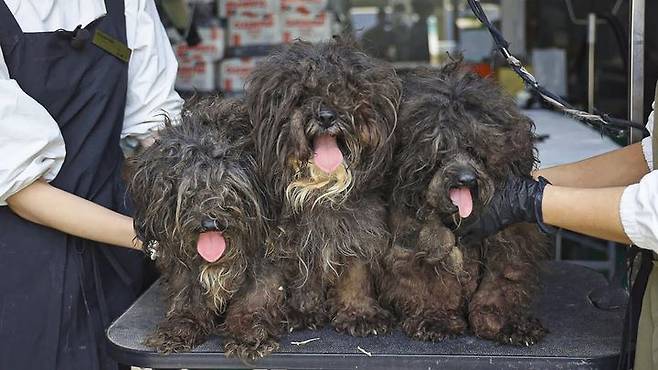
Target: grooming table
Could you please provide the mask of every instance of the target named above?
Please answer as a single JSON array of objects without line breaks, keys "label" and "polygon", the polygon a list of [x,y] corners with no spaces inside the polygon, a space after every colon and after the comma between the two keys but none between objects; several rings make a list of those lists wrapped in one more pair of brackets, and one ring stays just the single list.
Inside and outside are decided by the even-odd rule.
[{"label": "grooming table", "polygon": [[[237,360],[224,357],[221,337],[214,337],[191,352],[166,355],[157,354],[140,343],[151,332],[164,315],[164,308],[160,300],[161,284],[157,282],[108,328],[107,337],[110,351],[116,360],[124,364],[154,368],[219,369],[230,368],[321,369],[554,369],[615,369],[622,331],[623,308],[607,311],[596,308],[588,298],[593,289],[608,286],[602,274],[583,267],[562,262],[547,262],[543,265],[542,280],[543,288],[536,305],[535,312],[550,332],[542,341],[531,347],[514,347],[466,336],[437,343],[412,341],[398,330],[387,336],[360,338],[339,334],[329,328],[318,331],[303,331],[284,336],[279,351],[252,364],[245,364]],[[302,346],[292,345],[291,341],[304,341],[312,338],[321,338]],[[359,347],[372,355],[360,352]]]}]

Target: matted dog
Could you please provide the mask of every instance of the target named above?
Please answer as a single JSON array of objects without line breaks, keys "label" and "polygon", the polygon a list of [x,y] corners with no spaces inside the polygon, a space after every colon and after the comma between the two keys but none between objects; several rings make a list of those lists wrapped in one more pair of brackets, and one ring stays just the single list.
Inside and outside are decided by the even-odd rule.
[{"label": "matted dog", "polygon": [[247,104],[253,124],[258,163],[274,213],[278,235],[273,238],[273,251],[281,258],[280,264],[286,275],[287,317],[289,329],[320,327],[328,321],[338,330],[354,335],[382,334],[388,331],[392,323],[390,314],[379,305],[373,279],[376,263],[389,246],[385,206],[379,191],[392,156],[393,145],[392,136],[397,120],[397,112],[401,91],[400,82],[391,66],[367,56],[349,41],[338,39],[315,45],[299,41],[271,55],[252,72],[247,85]]},{"label": "matted dog", "polygon": [[277,280],[278,272],[272,270],[266,259],[267,210],[257,173],[250,136],[251,126],[242,101],[211,98],[194,102],[183,111],[181,124],[164,129],[155,143],[136,158],[131,190],[136,207],[135,226],[141,241],[157,241],[157,266],[162,274],[168,307],[165,318],[145,343],[163,353],[188,350],[206,340],[209,335],[221,332],[225,335],[226,354],[247,358],[260,357],[276,348],[280,318],[283,301],[282,282]]},{"label": "matted dog", "polygon": [[439,71],[419,68],[405,76],[398,137],[399,142],[390,184],[390,224],[393,235],[393,247],[384,259],[385,273],[381,288],[381,301],[397,313],[404,331],[413,338],[434,341],[461,334],[469,327],[477,336],[505,343],[528,346],[544,337],[545,330],[532,315],[530,306],[538,281],[537,261],[545,254],[545,241],[535,225],[523,224],[514,225],[489,238],[465,246],[457,242],[452,230],[475,218],[490,199],[496,188],[502,186],[509,175],[528,176],[536,162],[533,140],[533,123],[519,111],[512,100],[499,91],[493,82],[464,71],[460,63],[451,63]]}]

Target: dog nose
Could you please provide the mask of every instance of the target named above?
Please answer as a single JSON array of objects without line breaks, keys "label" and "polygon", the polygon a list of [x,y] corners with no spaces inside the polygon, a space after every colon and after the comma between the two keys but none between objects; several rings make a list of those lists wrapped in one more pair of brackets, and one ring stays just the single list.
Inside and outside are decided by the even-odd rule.
[{"label": "dog nose", "polygon": [[476,176],[473,172],[469,171],[464,171],[459,174],[457,178],[458,184],[458,185],[471,188],[475,186],[477,181],[477,177]]},{"label": "dog nose", "polygon": [[323,128],[328,128],[332,126],[336,118],[336,116],[335,112],[329,109],[322,109],[318,114],[318,116],[320,123]]},{"label": "dog nose", "polygon": [[202,228],[207,231],[215,230],[219,230],[217,223],[217,221],[209,218],[207,218],[203,220],[201,224]]}]

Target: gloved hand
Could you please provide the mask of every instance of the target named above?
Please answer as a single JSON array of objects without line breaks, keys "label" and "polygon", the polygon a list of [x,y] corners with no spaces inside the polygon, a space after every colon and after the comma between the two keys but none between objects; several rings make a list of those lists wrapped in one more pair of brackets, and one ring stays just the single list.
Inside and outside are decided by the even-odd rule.
[{"label": "gloved hand", "polygon": [[543,223],[542,210],[542,203],[544,188],[550,182],[541,176],[538,181],[528,177],[519,177],[513,176],[508,178],[503,188],[497,190],[491,200],[478,217],[474,221],[455,230],[455,234],[460,237],[461,243],[467,243],[485,238],[496,233],[507,226],[516,223],[524,222],[537,223],[542,231],[546,233],[550,232],[549,228]]}]

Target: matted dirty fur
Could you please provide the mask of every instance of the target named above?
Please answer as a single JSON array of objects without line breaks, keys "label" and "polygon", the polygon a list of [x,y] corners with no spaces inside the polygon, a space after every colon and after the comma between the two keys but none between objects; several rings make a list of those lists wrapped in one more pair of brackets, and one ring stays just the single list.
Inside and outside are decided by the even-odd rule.
[{"label": "matted dirty fur", "polygon": [[[337,39],[316,45],[299,41],[271,55],[252,72],[247,85],[247,104],[253,124],[258,163],[269,198],[274,208],[278,235],[273,240],[273,250],[280,259],[280,265],[286,275],[287,307],[287,323],[290,330],[298,328],[317,328],[329,321],[337,330],[354,335],[382,334],[388,331],[392,323],[390,314],[378,304],[373,277],[376,263],[388,248],[389,242],[385,208],[379,189],[392,158],[393,142],[392,134],[396,125],[401,86],[394,70],[389,64],[372,59],[356,48],[351,41]],[[323,171],[314,160],[315,142],[322,135],[331,137],[343,157],[335,171]]]},{"label": "matted dirty fur", "polygon": [[[385,272],[381,288],[381,300],[385,307],[391,307],[399,317],[403,330],[412,338],[434,341],[461,334],[469,327],[475,335],[505,343],[528,346],[544,337],[545,330],[531,314],[530,305],[538,283],[538,262],[545,254],[545,241],[535,225],[523,224],[514,225],[487,239],[466,246],[457,242],[452,230],[474,218],[509,175],[528,176],[536,162],[533,140],[533,123],[519,111],[512,100],[501,92],[493,82],[468,72],[457,61],[438,71],[418,69],[403,77],[404,94],[401,108],[395,166],[391,176],[389,221],[394,240],[392,248],[384,260]],[[450,188],[468,187],[473,200],[473,213],[463,221],[449,195]]]},{"label": "matted dirty fur", "polygon": [[[134,221],[139,238],[144,241],[155,240],[158,244],[156,264],[162,274],[168,307],[165,318],[145,343],[161,352],[171,352],[188,350],[201,343],[210,335],[221,331],[225,336],[226,354],[249,358],[257,357],[276,348],[283,297],[279,273],[272,270],[265,259],[266,251],[265,243],[267,226],[264,194],[258,181],[250,134],[251,126],[242,101],[207,98],[193,103],[184,109],[180,125],[168,127],[161,131],[159,139],[135,159],[131,190],[136,209]],[[196,244],[201,232],[207,231],[208,225],[221,231],[226,242],[225,252],[216,262],[208,262],[197,253]]]}]

